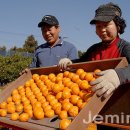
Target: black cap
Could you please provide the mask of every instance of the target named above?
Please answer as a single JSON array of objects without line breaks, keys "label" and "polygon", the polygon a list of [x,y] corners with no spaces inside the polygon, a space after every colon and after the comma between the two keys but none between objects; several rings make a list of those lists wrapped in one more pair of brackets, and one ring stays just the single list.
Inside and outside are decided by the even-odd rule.
[{"label": "black cap", "polygon": [[38,27],[41,27],[45,25],[45,24],[54,25],[59,25],[59,23],[56,17],[51,15],[45,15],[42,19],[40,23],[39,22]]},{"label": "black cap", "polygon": [[120,7],[117,5],[110,2],[110,3],[103,5],[99,6],[97,10],[95,11],[95,15],[94,20],[93,18],[90,22],[90,24],[95,24],[96,22],[97,21],[108,22],[114,19],[116,15],[117,16],[121,17],[122,13]]}]

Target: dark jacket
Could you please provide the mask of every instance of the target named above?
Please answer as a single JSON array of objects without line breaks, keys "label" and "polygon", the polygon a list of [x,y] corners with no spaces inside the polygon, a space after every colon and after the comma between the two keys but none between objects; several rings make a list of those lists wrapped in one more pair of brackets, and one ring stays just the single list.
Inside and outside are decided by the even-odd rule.
[{"label": "dark jacket", "polygon": [[[91,46],[84,54],[80,59],[73,60],[74,63],[81,62],[92,61],[92,57],[94,52],[98,52],[100,50],[98,49],[102,47],[102,43],[100,42],[101,43],[97,43]],[[119,58],[120,57],[126,57],[128,61],[129,65],[130,63],[130,43],[122,39],[119,39],[118,43],[116,44],[119,52],[120,54]],[[115,70],[117,73],[119,77],[121,85],[122,84],[130,81],[130,66],[128,66],[128,67],[120,69],[115,69]],[[112,58],[116,58],[114,57],[109,57]],[[102,60],[104,59],[99,59]]]}]

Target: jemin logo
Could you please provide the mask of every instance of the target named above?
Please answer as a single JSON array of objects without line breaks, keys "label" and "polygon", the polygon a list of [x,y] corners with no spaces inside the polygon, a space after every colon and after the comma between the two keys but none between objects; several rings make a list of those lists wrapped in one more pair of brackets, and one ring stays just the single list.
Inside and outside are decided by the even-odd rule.
[{"label": "jemin logo", "polygon": [[118,115],[116,114],[112,115],[108,114],[110,115],[103,115],[105,116],[99,115],[95,115],[93,116],[91,112],[92,111],[89,111],[88,118],[88,120],[84,119],[83,118],[83,123],[86,124],[88,124],[92,122],[92,121],[97,124],[99,124],[105,122],[113,123],[120,124],[130,124],[130,115],[125,114],[122,112]]}]

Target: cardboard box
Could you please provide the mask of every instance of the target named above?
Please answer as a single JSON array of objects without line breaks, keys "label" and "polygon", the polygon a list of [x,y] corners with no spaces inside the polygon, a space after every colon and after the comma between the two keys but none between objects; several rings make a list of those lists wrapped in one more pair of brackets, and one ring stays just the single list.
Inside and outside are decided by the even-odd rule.
[{"label": "cardboard box", "polygon": [[[119,114],[121,110],[122,111],[125,113],[129,114],[130,112],[130,106],[128,101],[129,99],[130,101],[130,91],[127,86],[125,90],[124,87],[121,87],[120,86],[121,90],[117,90],[114,94],[106,99],[98,98],[95,93],[88,103],[80,112],[72,122],[70,126],[66,129],[69,130],[86,130],[86,129],[88,126],[88,124],[84,123],[83,120],[87,120],[89,119],[88,115],[89,115],[90,110],[91,112],[92,119],[89,121],[93,121],[93,117],[99,113],[104,116],[106,114],[115,114],[115,113]],[[9,116],[5,117],[0,117],[0,123],[2,123],[10,126],[14,126],[18,127],[22,129],[39,130],[57,130],[59,127],[59,120],[56,115],[54,118],[45,118],[42,120],[37,120],[31,119],[27,122],[11,121],[9,118]],[[81,63],[74,64],[70,66],[70,71],[75,71],[79,68],[83,68],[85,71],[90,72],[91,72],[98,68],[99,69],[103,70],[110,69],[119,68],[127,66],[127,60],[124,58],[114,58],[116,59],[98,61],[94,61]],[[31,79],[32,74],[37,73],[40,75],[41,74],[48,74],[54,72],[52,73],[58,74],[60,71],[58,67],[54,66],[52,67],[48,67],[32,69],[28,73],[24,74],[18,78],[18,79],[11,83],[7,85],[5,89],[0,94],[0,102],[5,101],[7,98],[11,93],[14,88],[16,88],[21,85],[25,85],[24,84],[27,80]],[[104,125],[114,125],[108,122],[105,122]],[[127,124],[124,124],[124,122],[121,126],[120,122],[121,127],[127,127]],[[125,108],[123,107],[121,106],[125,105]],[[122,109],[117,109],[120,108],[121,108],[122,107]],[[117,96],[115,96],[116,94],[117,93]],[[120,95],[118,95],[119,92]],[[122,88],[123,88],[123,92],[122,89]]]}]

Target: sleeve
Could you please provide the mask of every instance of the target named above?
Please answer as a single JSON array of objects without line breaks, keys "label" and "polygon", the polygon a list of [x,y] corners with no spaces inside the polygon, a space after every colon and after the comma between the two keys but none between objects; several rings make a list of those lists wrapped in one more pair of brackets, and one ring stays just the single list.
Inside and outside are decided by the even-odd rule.
[{"label": "sleeve", "polygon": [[77,48],[73,45],[71,43],[70,51],[68,53],[68,58],[72,60],[77,59],[79,58]]},{"label": "sleeve", "polygon": [[130,64],[130,44],[127,43],[123,48],[123,56],[127,58],[128,63]]},{"label": "sleeve", "polygon": [[130,82],[130,43],[125,41],[123,41],[122,48],[122,54],[125,58],[126,57],[127,60],[129,65],[127,66],[129,67],[115,69],[115,71],[116,71],[119,78],[121,84],[123,84],[129,82]]},{"label": "sleeve", "polygon": [[128,67],[115,69],[116,72],[119,78],[120,82],[120,84],[124,84],[128,82],[130,82],[130,64]]}]

